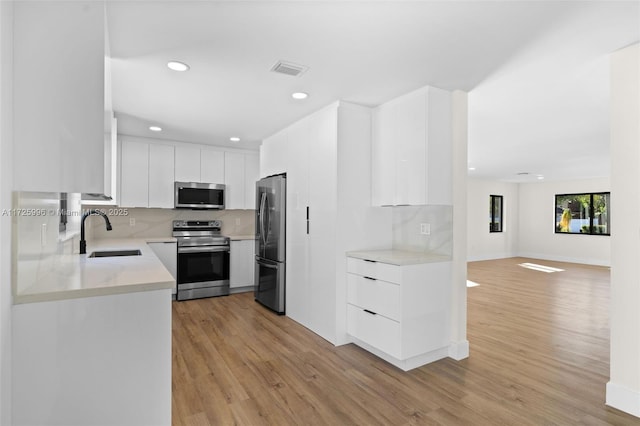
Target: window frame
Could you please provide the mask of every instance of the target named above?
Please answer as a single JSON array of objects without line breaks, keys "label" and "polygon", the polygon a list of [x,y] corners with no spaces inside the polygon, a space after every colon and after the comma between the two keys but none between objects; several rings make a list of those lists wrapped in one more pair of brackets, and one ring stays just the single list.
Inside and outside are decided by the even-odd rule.
[{"label": "window frame", "polygon": [[[503,215],[504,209],[504,196],[498,195],[490,194],[490,214],[489,233],[499,233],[503,232],[504,226],[504,219]],[[496,221],[495,212],[496,214],[495,201],[500,199],[499,208],[499,221]],[[499,229],[494,229],[494,223],[499,223]]]},{"label": "window frame", "polygon": [[[554,199],[554,234],[575,235],[611,236],[610,227],[610,218],[607,224],[607,233],[600,233],[594,232],[594,219],[595,217],[594,196],[599,195],[608,196],[607,215],[610,215],[611,194],[610,191],[605,191],[601,192],[591,192],[571,193],[555,194]],[[579,196],[583,195],[589,195],[589,232],[563,232],[558,230],[558,223],[556,218],[558,203],[558,197]]]}]

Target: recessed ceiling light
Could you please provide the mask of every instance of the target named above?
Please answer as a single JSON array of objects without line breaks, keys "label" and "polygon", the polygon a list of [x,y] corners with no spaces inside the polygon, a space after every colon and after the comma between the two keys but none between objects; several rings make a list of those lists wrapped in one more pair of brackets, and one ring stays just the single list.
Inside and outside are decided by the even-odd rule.
[{"label": "recessed ceiling light", "polygon": [[167,64],[168,68],[175,71],[180,71],[180,72],[184,71],[188,71],[190,69],[189,65],[186,64],[178,61],[169,61]]},{"label": "recessed ceiling light", "polygon": [[235,142],[239,142],[240,140],[240,138],[238,137],[230,137],[230,141]]},{"label": "recessed ceiling light", "polygon": [[308,94],[304,92],[296,92],[291,95],[293,99],[300,100],[306,99],[308,96]]},{"label": "recessed ceiling light", "polygon": [[474,171],[477,169],[474,167],[469,167],[468,170],[470,171]]},{"label": "recessed ceiling light", "polygon": [[540,175],[538,175],[537,178],[539,180],[543,180],[544,178],[544,176]]},{"label": "recessed ceiling light", "polygon": [[158,126],[151,126],[150,125],[149,130],[156,132],[158,132],[162,131],[162,128]]}]

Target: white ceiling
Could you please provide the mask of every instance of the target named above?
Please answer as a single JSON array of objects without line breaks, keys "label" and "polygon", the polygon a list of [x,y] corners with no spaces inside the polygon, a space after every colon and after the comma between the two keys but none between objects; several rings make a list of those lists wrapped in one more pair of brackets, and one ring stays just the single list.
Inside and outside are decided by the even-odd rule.
[{"label": "white ceiling", "polygon": [[[608,53],[640,40],[640,1],[588,1],[469,1],[371,1],[227,1],[109,1],[107,7],[113,83],[113,105],[119,120],[119,133],[257,150],[262,139],[304,116],[338,99],[374,106],[424,85],[469,91],[469,161],[473,176],[515,181],[532,180],[539,173],[547,179],[608,176]],[[278,59],[309,66],[309,70],[298,78],[269,72]],[[181,60],[192,67],[187,73],[174,73],[165,66],[168,60]],[[297,90],[311,94],[305,101],[295,101],[289,96]],[[147,130],[152,123],[165,129],[159,134]],[[228,142],[232,135],[242,138],[240,143]],[[520,172],[532,173],[524,177],[515,176]]]}]

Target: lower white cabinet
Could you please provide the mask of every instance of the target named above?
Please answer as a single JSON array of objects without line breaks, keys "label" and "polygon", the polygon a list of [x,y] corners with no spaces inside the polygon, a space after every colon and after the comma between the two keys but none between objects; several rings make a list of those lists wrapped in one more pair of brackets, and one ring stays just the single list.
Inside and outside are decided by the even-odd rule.
[{"label": "lower white cabinet", "polygon": [[406,371],[447,356],[449,343],[449,295],[451,271],[450,262],[438,262],[406,265],[402,266],[348,257],[347,262],[347,332],[353,339],[354,343]]},{"label": "lower white cabinet", "polygon": [[[147,243],[166,268],[171,274],[176,281],[177,279],[177,242],[149,242]],[[175,284],[172,290],[172,294],[175,295],[177,291]]]},{"label": "lower white cabinet", "polygon": [[12,307],[12,415],[11,425],[171,425],[171,297],[168,289],[158,290],[13,305]]},{"label": "lower white cabinet", "polygon": [[230,290],[233,294],[235,288],[237,292],[252,289],[254,284],[255,244],[255,240],[232,240],[230,243]]}]

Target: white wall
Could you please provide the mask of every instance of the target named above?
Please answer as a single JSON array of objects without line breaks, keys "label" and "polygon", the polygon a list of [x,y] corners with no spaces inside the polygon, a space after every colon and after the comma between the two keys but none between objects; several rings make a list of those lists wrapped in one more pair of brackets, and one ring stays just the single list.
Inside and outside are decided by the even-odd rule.
[{"label": "white wall", "polygon": [[[611,261],[611,250],[610,237],[606,236],[575,234],[555,234],[555,194],[598,192],[610,192],[610,178],[596,178],[591,179],[529,183],[519,184],[519,210],[518,255],[524,257],[598,265],[609,266]],[[612,196],[612,214],[616,216],[617,203],[619,199]],[[612,225],[612,233],[618,232]]]},{"label": "white wall", "polygon": [[[12,30],[13,8],[12,2],[4,2],[0,3],[0,208],[11,208],[12,173],[12,98]],[[11,218],[7,216],[0,216],[0,424],[5,425],[11,424],[11,376],[12,369],[11,356],[12,349],[11,340],[11,296]]]},{"label": "white wall", "polygon": [[636,44],[611,54],[611,183],[613,208],[611,247],[612,253],[610,315],[611,332],[610,343],[610,380],[607,384],[606,404],[640,417],[640,240],[639,236],[640,202],[640,172],[639,168],[640,160],[640,45]]},{"label": "white wall", "polygon": [[[468,207],[467,224],[468,228],[467,239],[467,257],[469,261],[475,261],[513,257],[517,255],[518,249],[519,215],[519,184],[487,180],[473,179],[468,179],[467,186],[467,199]],[[489,233],[489,195],[503,195],[503,232]]]}]

